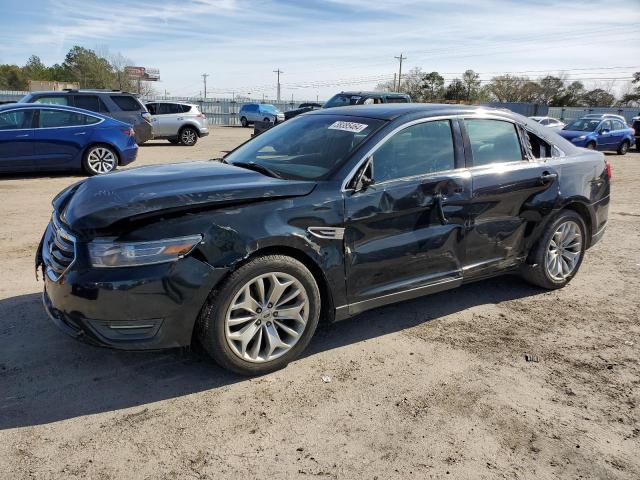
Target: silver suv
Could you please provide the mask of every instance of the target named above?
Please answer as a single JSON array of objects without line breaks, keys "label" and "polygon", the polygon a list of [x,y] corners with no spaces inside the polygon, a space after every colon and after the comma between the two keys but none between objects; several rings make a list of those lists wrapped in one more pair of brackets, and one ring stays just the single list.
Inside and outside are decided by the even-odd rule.
[{"label": "silver suv", "polygon": [[246,127],[257,122],[267,122],[273,124],[285,121],[285,115],[273,105],[269,104],[260,104],[253,103],[249,104],[244,104],[241,108],[238,114],[242,127]]},{"label": "silver suv", "polygon": [[194,146],[199,138],[209,135],[206,116],[200,110],[199,106],[194,103],[164,102],[152,102],[145,104],[152,116],[153,135],[155,139],[166,139],[173,144],[181,144],[187,146]]}]

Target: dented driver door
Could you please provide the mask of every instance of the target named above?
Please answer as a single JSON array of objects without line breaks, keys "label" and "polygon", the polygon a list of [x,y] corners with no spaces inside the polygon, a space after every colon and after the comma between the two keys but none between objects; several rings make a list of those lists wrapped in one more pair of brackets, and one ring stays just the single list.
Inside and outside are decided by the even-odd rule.
[{"label": "dented driver door", "polygon": [[465,252],[464,237],[469,218],[469,207],[471,192],[471,175],[464,167],[464,160],[459,158],[453,142],[451,127],[455,130],[456,124],[445,120],[410,126],[398,132],[372,155],[374,183],[359,191],[345,192],[345,236],[347,287],[350,314],[378,306],[453,287],[461,283]]}]

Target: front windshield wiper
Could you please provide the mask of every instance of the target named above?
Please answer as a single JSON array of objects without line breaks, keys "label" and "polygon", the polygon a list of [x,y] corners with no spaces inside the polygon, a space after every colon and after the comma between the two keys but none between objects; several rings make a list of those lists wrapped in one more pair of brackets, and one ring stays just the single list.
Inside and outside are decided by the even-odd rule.
[{"label": "front windshield wiper", "polygon": [[211,161],[216,161],[222,163],[228,163],[225,159],[224,157],[220,157],[216,158],[212,158]]},{"label": "front windshield wiper", "polygon": [[232,165],[252,170],[266,175],[274,178],[283,179],[283,178],[280,174],[266,166],[253,162],[233,162]]}]

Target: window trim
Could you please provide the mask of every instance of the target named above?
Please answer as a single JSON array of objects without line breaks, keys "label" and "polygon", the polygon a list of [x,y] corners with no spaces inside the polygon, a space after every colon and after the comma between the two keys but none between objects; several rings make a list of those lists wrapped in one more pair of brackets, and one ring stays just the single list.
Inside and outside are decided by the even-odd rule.
[{"label": "window trim", "polygon": [[[92,127],[100,124],[105,121],[105,119],[95,115],[72,111],[67,110],[60,108],[53,108],[46,107],[42,108],[36,108],[38,117],[37,120],[37,124],[32,128],[35,130],[46,130],[50,129],[71,128],[81,128]],[[74,113],[95,118],[99,120],[98,122],[92,124],[84,125],[71,125],[67,126],[47,127],[41,127],[37,126],[40,120],[39,117],[41,110],[50,110],[61,111],[67,113]],[[35,115],[33,120],[36,120]]]},{"label": "window trim", "polygon": [[[349,171],[341,185],[341,192],[352,192],[356,189],[347,187],[353,180],[364,163],[370,157],[385,143],[393,136],[397,133],[405,129],[415,125],[434,121],[449,120],[451,131],[454,150],[454,161],[455,163],[456,139],[456,135],[454,123],[460,117],[456,115],[444,115],[442,116],[425,117],[407,122],[393,129],[374,145],[357,161],[355,166]],[[386,180],[382,182],[377,182],[373,185],[381,185],[390,182],[419,176],[440,174],[441,172],[427,172],[423,174],[406,177],[400,177],[396,179]],[[466,166],[456,167],[451,170],[447,170],[443,172],[460,171],[466,168]]]}]

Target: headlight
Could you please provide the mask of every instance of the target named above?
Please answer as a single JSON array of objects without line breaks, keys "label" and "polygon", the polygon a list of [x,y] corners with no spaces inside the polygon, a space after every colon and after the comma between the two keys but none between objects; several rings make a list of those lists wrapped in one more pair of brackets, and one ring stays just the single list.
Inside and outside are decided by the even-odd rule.
[{"label": "headlight", "polygon": [[155,264],[175,261],[189,253],[202,239],[202,235],[193,235],[184,237],[145,242],[116,242],[109,240],[96,240],[90,243],[88,247],[91,263],[94,267],[122,267]]},{"label": "headlight", "polygon": [[575,141],[581,141],[586,139],[586,135],[581,135],[583,136],[576,137],[572,140]]}]

